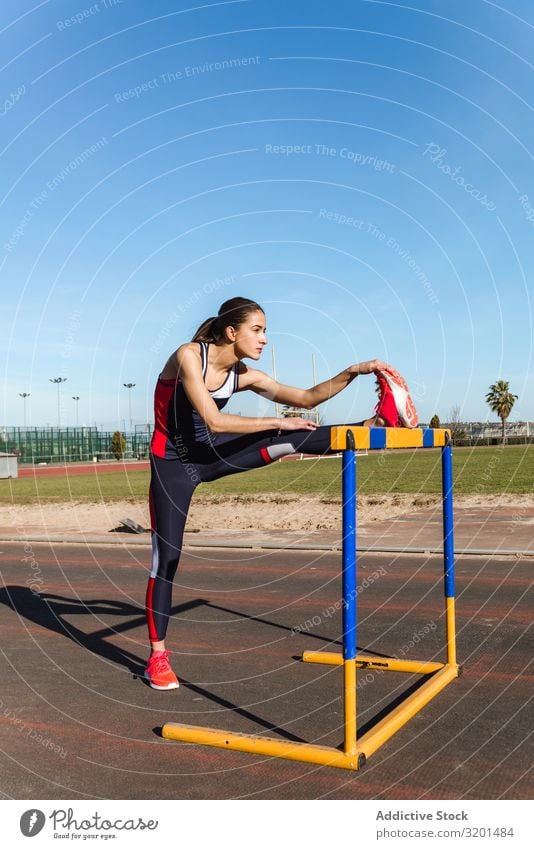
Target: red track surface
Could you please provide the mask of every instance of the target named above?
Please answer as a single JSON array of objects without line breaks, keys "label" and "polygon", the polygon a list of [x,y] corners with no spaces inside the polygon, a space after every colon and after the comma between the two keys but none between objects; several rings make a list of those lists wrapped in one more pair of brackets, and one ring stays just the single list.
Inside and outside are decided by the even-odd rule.
[{"label": "red track surface", "polygon": [[103,473],[112,472],[146,471],[150,468],[149,461],[127,462],[126,463],[120,462],[109,463],[79,464],[21,467],[19,467],[18,477],[51,476],[70,476],[82,474],[95,474],[99,475]]}]

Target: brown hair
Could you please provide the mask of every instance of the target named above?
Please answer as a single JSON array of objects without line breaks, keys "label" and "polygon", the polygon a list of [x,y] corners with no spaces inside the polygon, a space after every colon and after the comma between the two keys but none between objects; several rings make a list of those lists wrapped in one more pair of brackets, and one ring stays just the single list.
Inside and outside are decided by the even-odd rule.
[{"label": "brown hair", "polygon": [[195,342],[217,342],[222,341],[225,337],[225,329],[229,326],[236,328],[246,320],[250,313],[257,311],[264,312],[259,304],[249,299],[241,297],[235,297],[223,303],[218,311],[218,315],[209,318],[202,323],[194,335],[192,341]]}]

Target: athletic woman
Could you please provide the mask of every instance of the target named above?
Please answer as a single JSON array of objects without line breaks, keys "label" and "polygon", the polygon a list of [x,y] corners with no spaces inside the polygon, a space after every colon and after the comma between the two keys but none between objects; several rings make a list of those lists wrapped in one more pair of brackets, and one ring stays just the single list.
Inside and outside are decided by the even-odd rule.
[{"label": "athletic woman", "polygon": [[202,323],[191,342],[181,345],[168,359],[158,379],[155,394],[155,428],[151,444],[150,506],[152,538],[152,568],[146,595],[146,610],[151,653],[144,676],[152,687],[159,690],[176,689],[178,681],[170,665],[165,639],[171,608],[172,585],[180,557],[185,524],[191,499],[197,485],[231,474],[265,466],[283,456],[300,452],[319,455],[330,453],[330,426],[318,426],[308,419],[296,417],[248,417],[223,413],[223,409],[234,392],[250,390],[271,401],[300,408],[310,409],[342,392],[358,375],[376,373],[379,383],[380,399],[373,417],[357,424],[365,426],[415,426],[416,415],[404,380],[385,363],[376,359],[350,366],[334,377],[309,389],[301,389],[281,384],[266,374],[244,363],[244,359],[258,361],[267,342],[264,310],[256,303],[240,296],[223,303],[218,314]]}]

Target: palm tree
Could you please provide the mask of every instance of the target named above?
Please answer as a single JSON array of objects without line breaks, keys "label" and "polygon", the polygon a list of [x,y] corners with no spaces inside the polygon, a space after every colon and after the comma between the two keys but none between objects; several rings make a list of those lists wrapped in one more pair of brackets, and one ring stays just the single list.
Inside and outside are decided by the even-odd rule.
[{"label": "palm tree", "polygon": [[509,391],[509,381],[498,380],[495,384],[491,385],[485,399],[492,411],[496,413],[501,419],[502,423],[502,444],[504,444],[506,439],[505,430],[506,421],[518,396]]}]

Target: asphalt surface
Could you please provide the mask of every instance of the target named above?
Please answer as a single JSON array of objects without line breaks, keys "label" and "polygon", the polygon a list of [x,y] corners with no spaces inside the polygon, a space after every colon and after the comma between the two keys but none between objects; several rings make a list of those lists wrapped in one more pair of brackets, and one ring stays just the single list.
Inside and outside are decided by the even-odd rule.
[{"label": "asphalt surface", "polygon": [[[457,561],[458,657],[464,672],[377,752],[359,773],[167,741],[160,736],[163,722],[175,721],[339,746],[342,741],[342,675],[339,669],[302,663],[298,658],[304,648],[338,650],[341,630],[340,587],[341,558],[338,552],[187,548],[175,586],[173,616],[167,637],[181,689],[164,693],[152,691],[140,677],[147,656],[143,601],[149,563],[147,550],[141,547],[4,542],[0,543],[1,599],[0,613],[2,681],[0,720],[3,798],[24,799],[317,799],[523,799],[532,797],[532,635],[531,558],[460,556]],[[359,557],[359,650],[420,660],[444,660],[442,570],[440,556],[366,554]],[[358,731],[363,732],[421,680],[420,676],[362,671],[358,672]]]}]

